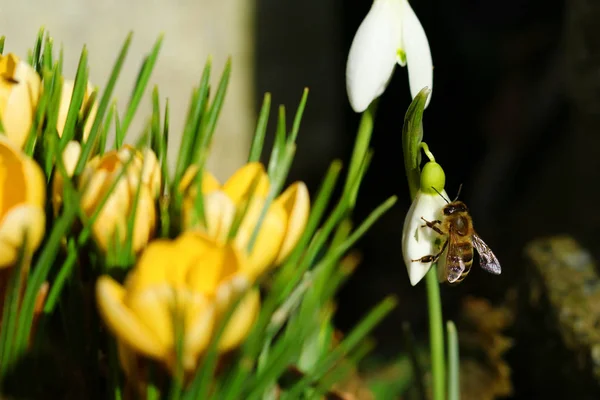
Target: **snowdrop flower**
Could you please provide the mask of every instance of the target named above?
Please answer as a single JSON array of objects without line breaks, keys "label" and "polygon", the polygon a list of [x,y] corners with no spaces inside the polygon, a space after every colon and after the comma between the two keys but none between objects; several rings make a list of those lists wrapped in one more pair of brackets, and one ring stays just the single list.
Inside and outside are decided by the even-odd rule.
[{"label": "snowdrop flower", "polygon": [[405,219],[402,237],[402,248],[404,260],[406,264],[411,285],[415,285],[424,277],[431,267],[431,262],[426,263],[419,260],[423,256],[438,254],[443,241],[438,240],[441,236],[426,225],[424,220],[433,221],[442,219],[442,208],[446,205],[446,201],[439,193],[448,198],[444,189],[445,179],[444,172],[440,165],[433,161],[429,161],[424,167],[421,173],[421,182],[420,187],[410,208]]},{"label": "snowdrop flower", "polygon": [[[392,75],[396,63],[408,67],[409,82],[411,94],[413,98],[425,87],[432,88],[433,80],[433,67],[429,44],[425,32],[416,15],[407,0],[374,0],[372,7],[358,29],[350,49],[347,63],[346,76],[346,83],[349,100],[354,111],[363,112],[375,98],[379,97],[385,89]],[[427,100],[425,107],[429,104],[431,95]]]}]

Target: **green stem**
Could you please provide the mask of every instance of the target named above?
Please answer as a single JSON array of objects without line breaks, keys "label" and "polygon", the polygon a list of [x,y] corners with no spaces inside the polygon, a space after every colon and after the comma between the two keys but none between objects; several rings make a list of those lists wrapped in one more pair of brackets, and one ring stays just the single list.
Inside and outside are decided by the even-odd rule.
[{"label": "green stem", "polygon": [[430,347],[432,371],[433,383],[433,400],[445,400],[446,378],[445,365],[444,337],[441,299],[438,279],[437,276],[437,265],[432,265],[426,276],[426,287],[428,303],[430,339]]},{"label": "green stem", "polygon": [[455,324],[451,321],[447,321],[448,350],[448,393],[448,400],[460,400],[460,383],[459,370],[460,366],[459,351],[458,336]]},{"label": "green stem", "polygon": [[347,177],[343,193],[349,195],[351,207],[354,206],[358,192],[359,187],[357,184],[350,193],[352,187],[356,182],[362,166],[369,150],[369,146],[372,135],[374,124],[374,118],[377,106],[377,99],[371,103],[371,105],[363,112],[357,133],[357,137],[349,165]]}]

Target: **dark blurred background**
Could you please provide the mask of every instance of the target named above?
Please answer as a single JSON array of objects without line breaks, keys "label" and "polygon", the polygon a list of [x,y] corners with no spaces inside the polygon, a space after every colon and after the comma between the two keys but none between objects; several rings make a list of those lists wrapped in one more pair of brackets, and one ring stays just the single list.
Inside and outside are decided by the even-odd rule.
[{"label": "dark blurred background", "polygon": [[[475,267],[462,285],[442,288],[445,318],[455,318],[465,295],[483,296],[496,303],[504,300],[506,293],[524,278],[523,246],[534,238],[561,233],[573,235],[592,250],[600,233],[598,207],[600,168],[598,127],[600,88],[600,31],[594,25],[600,15],[600,1],[573,0],[568,9],[561,0],[450,1],[414,0],[410,2],[428,34],[435,68],[432,101],[424,115],[424,138],[447,173],[447,191],[452,196],[463,183],[461,198],[469,205],[478,232],[502,261],[503,274],[496,278]],[[348,161],[360,116],[351,111],[345,92],[345,66],[347,53],[356,30],[371,6],[372,1],[299,1],[259,0],[257,14],[257,93],[272,92],[274,101],[295,108],[305,85],[311,89],[298,145],[297,158],[290,179],[303,179],[315,191],[331,160],[338,158]],[[358,245],[365,259],[339,297],[339,327],[348,328],[385,295],[396,292],[401,302],[396,312],[376,333],[379,353],[392,356],[401,350],[400,321],[409,321],[420,338],[427,333],[425,285],[410,286],[400,251],[401,230],[409,200],[402,159],[401,132],[403,118],[410,101],[406,69],[398,68],[379,104],[372,143],[375,155],[360,194],[355,218],[358,222],[392,194],[400,198],[396,205]],[[532,388],[528,387],[526,367],[519,361],[519,341],[509,356],[517,398],[531,398]]]}]

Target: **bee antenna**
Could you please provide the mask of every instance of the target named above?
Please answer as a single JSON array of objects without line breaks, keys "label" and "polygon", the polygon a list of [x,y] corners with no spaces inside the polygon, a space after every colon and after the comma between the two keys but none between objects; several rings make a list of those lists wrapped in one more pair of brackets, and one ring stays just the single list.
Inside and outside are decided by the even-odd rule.
[{"label": "bee antenna", "polygon": [[459,196],[461,192],[462,186],[462,184],[460,184],[458,190],[456,197],[454,200],[454,201],[458,200]]},{"label": "bee antenna", "polygon": [[449,204],[450,204],[450,201],[444,196],[434,187],[432,185],[432,189]]}]

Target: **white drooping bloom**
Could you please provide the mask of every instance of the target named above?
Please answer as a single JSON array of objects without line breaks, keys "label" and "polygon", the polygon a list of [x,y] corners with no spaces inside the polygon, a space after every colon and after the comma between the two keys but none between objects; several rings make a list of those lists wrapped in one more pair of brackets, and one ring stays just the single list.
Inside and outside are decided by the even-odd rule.
[{"label": "white drooping bloom", "polygon": [[[404,261],[407,269],[411,285],[416,285],[428,272],[432,264],[431,262],[421,262],[420,259],[425,256],[438,254],[445,238],[430,227],[426,226],[426,222],[443,221],[442,213],[448,197],[444,189],[445,183],[445,174],[441,166],[433,160],[433,155],[428,154],[430,161],[425,164],[420,174],[420,184],[410,208],[405,218],[402,236],[402,249]],[[437,224],[437,228],[443,228],[441,224]],[[438,267],[443,267],[438,261]]]},{"label": "white drooping bloom", "polygon": [[[407,0],[374,0],[372,7],[358,29],[351,46],[348,57],[346,73],[346,83],[349,100],[352,107],[356,112],[363,112],[373,100],[381,95],[387,86],[397,63],[403,66],[408,66],[409,83],[411,94],[413,98],[425,87],[432,89],[433,81],[433,64],[428,40],[424,30],[416,15]],[[425,106],[429,105],[430,95]]]},{"label": "white drooping bloom", "polygon": [[[442,208],[446,205],[446,201],[438,194],[434,192],[430,193],[419,190],[405,218],[402,237],[402,248],[404,260],[407,268],[411,285],[415,286],[426,274],[433,263],[424,263],[420,261],[412,261],[427,255],[434,255],[438,253],[443,242],[443,238],[431,228],[426,226],[424,219],[428,221],[442,220]],[[442,195],[447,198],[447,194],[443,190]]]}]

